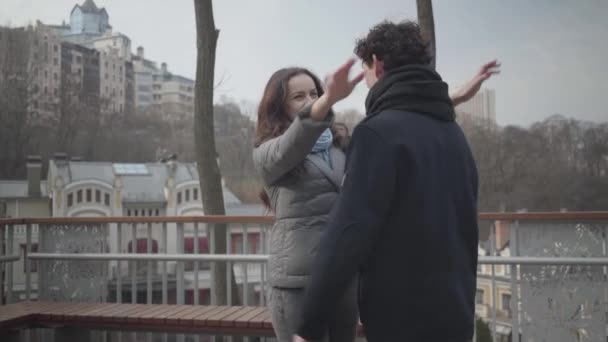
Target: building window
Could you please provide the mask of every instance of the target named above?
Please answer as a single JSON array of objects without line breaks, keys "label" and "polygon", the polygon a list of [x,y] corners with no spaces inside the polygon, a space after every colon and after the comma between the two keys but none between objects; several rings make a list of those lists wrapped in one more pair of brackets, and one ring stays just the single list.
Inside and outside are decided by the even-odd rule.
[{"label": "building window", "polygon": [[155,212],[155,216],[160,216],[159,213],[160,215],[159,209],[156,209]]},{"label": "building window", "polygon": [[191,201],[190,200],[190,191],[188,188],[185,192],[185,202]]},{"label": "building window", "polygon": [[90,189],[86,189],[86,202],[92,202],[92,190]]},{"label": "building window", "polygon": [[136,208],[133,212],[134,216],[136,216],[137,218],[138,214],[139,214],[137,209]]},{"label": "building window", "polygon": [[477,289],[476,294],[476,304],[480,304],[480,305],[484,304],[484,290],[482,289]]},{"label": "building window", "polygon": [[101,191],[99,190],[95,190],[95,200],[97,203],[101,203]]},{"label": "building window", "polygon": [[148,212],[148,216],[152,216],[153,212],[152,209],[149,209]]},{"label": "building window", "polygon": [[131,211],[129,208],[127,211],[127,216],[131,216]]},{"label": "building window", "polygon": [[104,196],[104,203],[106,206],[110,206],[110,195],[107,193],[105,193]]},{"label": "building window", "polygon": [[53,48],[54,52],[58,52],[58,46],[56,43]]},{"label": "building window", "polygon": [[182,194],[180,191],[177,195],[177,201],[178,205],[182,203]]},{"label": "building window", "polygon": [[504,312],[505,311],[509,312],[511,308],[511,295],[509,294],[503,293],[501,296],[501,308]]},{"label": "building window", "polygon": [[[25,274],[26,270],[26,266],[25,262],[27,262],[28,261],[27,256],[28,253],[26,244],[20,244],[21,249],[23,256],[24,262],[23,271]],[[30,272],[33,273],[37,272],[37,262],[34,260],[29,260],[30,264]],[[34,253],[38,252],[38,243],[31,243],[30,248],[32,253]]]},{"label": "building window", "polygon": [[54,92],[53,90],[54,96],[58,96],[58,88],[54,88]]},{"label": "building window", "polygon": [[198,189],[193,189],[193,200],[196,201],[198,200]]},{"label": "building window", "polygon": [[[197,242],[194,237],[185,237],[184,240],[184,254],[194,254],[195,250],[195,244],[198,244],[197,249],[198,254],[205,254],[209,253],[208,242],[207,237],[199,237]],[[206,261],[198,261],[198,270],[210,270],[210,262]],[[195,263],[194,261],[185,261],[184,264],[184,271],[193,271]]]},{"label": "building window", "polygon": [[53,62],[56,67],[58,64],[58,58],[54,58]]},{"label": "building window", "polygon": [[54,80],[58,80],[58,75],[59,74],[55,73],[53,75]]},{"label": "building window", "polygon": [[81,56],[77,56],[76,59],[76,63],[81,64],[82,62],[82,58]]},{"label": "building window", "polygon": [[44,88],[44,92],[43,92],[45,95],[48,94],[48,88],[46,85]]},{"label": "building window", "polygon": [[45,78],[48,79],[48,72],[46,69],[44,73],[45,74]]},{"label": "building window", "polygon": [[77,193],[77,203],[81,203],[83,198],[82,190],[78,190]]},{"label": "building window", "polygon": [[73,193],[69,193],[67,197],[67,204],[68,208],[69,208],[73,206]]}]

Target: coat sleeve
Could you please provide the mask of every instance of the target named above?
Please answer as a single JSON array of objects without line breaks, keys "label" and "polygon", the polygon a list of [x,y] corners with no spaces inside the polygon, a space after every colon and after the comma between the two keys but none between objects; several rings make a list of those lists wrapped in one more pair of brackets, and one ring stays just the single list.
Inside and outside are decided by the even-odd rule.
[{"label": "coat sleeve", "polygon": [[264,181],[266,185],[271,185],[302,162],[310,152],[320,136],[333,122],[334,116],[331,110],[324,121],[320,121],[313,120],[309,115],[312,106],[307,106],[302,113],[298,114],[287,130],[281,136],[268,140],[253,150],[253,160],[256,169]]}]

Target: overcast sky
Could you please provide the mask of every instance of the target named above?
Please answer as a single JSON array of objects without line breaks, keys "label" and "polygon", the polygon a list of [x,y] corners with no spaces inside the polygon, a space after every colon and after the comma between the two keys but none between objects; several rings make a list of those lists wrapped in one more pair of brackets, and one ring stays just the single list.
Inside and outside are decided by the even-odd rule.
[{"label": "overcast sky", "polygon": [[[497,119],[500,124],[526,125],[557,113],[585,120],[604,121],[608,120],[608,18],[608,0],[513,0],[509,1],[435,0],[434,4],[436,35],[438,50],[438,70],[452,88],[471,77],[484,62],[497,58],[503,63],[502,74],[485,85],[496,90]],[[277,0],[215,0],[214,7],[216,25],[220,30],[215,78],[225,78],[218,94],[257,103],[268,77],[278,68],[295,65],[308,67],[322,76],[351,56],[355,39],[365,34],[370,27],[384,19],[399,20],[416,18],[415,0],[319,0],[299,1]],[[137,46],[144,46],[146,57],[159,62],[167,62],[171,72],[194,78],[196,54],[193,0],[96,0],[97,5],[108,11],[113,29],[130,37],[135,51]],[[51,25],[69,21],[69,14],[76,2],[72,0],[0,0],[0,25],[20,26],[38,20]],[[362,83],[352,96],[338,105],[337,109],[353,108],[361,110],[367,90]]]}]

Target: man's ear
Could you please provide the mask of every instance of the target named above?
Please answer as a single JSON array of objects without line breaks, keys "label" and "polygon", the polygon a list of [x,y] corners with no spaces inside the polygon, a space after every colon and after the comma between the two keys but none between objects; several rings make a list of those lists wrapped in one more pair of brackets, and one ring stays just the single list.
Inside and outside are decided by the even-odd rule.
[{"label": "man's ear", "polygon": [[384,72],[384,64],[382,60],[379,60],[375,54],[373,54],[372,57],[372,63],[376,78],[379,79],[383,76]]}]

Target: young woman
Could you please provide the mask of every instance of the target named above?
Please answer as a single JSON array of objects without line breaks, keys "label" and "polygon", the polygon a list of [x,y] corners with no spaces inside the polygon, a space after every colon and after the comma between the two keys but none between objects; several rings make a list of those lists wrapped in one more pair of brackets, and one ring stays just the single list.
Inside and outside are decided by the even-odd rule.
[{"label": "young woman", "polygon": [[[345,167],[345,154],[331,133],[334,116],[331,107],[337,102],[348,96],[362,79],[362,73],[349,80],[349,72],[356,60],[351,59],[329,76],[324,87],[318,77],[305,68],[290,68],[280,69],[272,75],[266,86],[258,111],[255,147],[253,153],[254,164],[264,183],[262,198],[269,209],[273,211],[276,220],[270,235],[269,283],[271,287],[269,301],[274,328],[279,341],[290,341],[297,327],[305,287],[316,252],[317,245],[332,206],[338,194]],[[332,313],[333,321],[325,335],[329,341],[354,341],[357,321],[356,287],[354,283],[345,290],[338,309]],[[493,62],[484,66],[478,75],[452,98],[456,104],[470,99],[478,90],[482,82],[493,74],[497,63]]]}]

